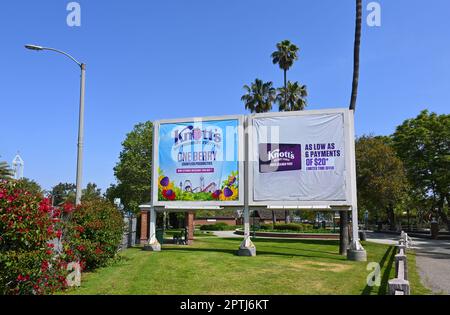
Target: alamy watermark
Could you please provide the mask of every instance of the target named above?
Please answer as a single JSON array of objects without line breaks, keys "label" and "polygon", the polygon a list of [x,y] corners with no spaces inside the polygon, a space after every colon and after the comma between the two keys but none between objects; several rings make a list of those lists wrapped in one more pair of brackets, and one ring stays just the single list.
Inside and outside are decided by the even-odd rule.
[{"label": "alamy watermark", "polygon": [[369,27],[380,27],[381,25],[381,6],[379,2],[373,1],[369,3],[368,3],[366,8],[369,13],[366,18],[366,22]]},{"label": "alamy watermark", "polygon": [[368,275],[366,279],[366,282],[369,287],[378,286],[378,288],[381,284],[381,268],[379,263],[375,262],[371,262],[367,265],[366,269],[367,271],[371,271]]},{"label": "alamy watermark", "polygon": [[66,19],[66,22],[69,27],[80,27],[81,25],[81,7],[79,3],[77,2],[71,2],[67,4],[66,9],[69,12]]}]

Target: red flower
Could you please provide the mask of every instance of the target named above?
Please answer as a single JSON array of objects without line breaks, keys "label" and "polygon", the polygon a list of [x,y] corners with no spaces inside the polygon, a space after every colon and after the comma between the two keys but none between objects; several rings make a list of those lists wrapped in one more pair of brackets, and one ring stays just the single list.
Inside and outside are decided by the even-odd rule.
[{"label": "red flower", "polygon": [[56,233],[56,237],[59,238],[61,238],[62,234],[62,231],[60,230],[59,229]]},{"label": "red flower", "polygon": [[50,200],[48,198],[44,198],[39,204],[39,210],[42,212],[49,212],[51,211],[51,207]]},{"label": "red flower", "polygon": [[63,205],[63,209],[65,213],[69,213],[73,211],[75,208],[73,204],[68,202],[69,203],[66,203]]},{"label": "red flower", "polygon": [[48,261],[43,261],[41,265],[41,271],[44,272],[48,270],[49,266],[49,265]]},{"label": "red flower", "polygon": [[47,250],[46,253],[48,255],[52,255],[53,253],[53,251],[51,250]]},{"label": "red flower", "polygon": [[82,252],[83,250],[84,252],[85,248],[83,245],[79,245],[78,244],[77,249]]},{"label": "red flower", "polygon": [[95,254],[99,255],[103,253],[103,252],[98,246],[95,251]]}]

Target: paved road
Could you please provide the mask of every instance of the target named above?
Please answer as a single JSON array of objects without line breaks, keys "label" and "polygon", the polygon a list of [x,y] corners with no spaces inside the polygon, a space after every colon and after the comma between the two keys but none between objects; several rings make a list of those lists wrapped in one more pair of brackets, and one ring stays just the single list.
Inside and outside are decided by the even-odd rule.
[{"label": "paved road", "polygon": [[[416,263],[423,284],[435,293],[450,294],[450,241],[446,240],[436,240],[417,238],[412,238],[413,242],[413,247],[416,251]],[[393,235],[378,233],[367,233],[367,239],[374,242],[386,244],[396,244],[398,239],[398,235]]]}]

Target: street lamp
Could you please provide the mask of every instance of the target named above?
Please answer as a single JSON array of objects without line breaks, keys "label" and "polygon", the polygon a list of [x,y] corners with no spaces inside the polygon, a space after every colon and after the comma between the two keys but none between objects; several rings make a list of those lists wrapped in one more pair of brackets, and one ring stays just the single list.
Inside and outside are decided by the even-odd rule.
[{"label": "street lamp", "polygon": [[28,44],[24,47],[31,50],[40,51],[47,50],[56,52],[64,55],[69,58],[79,66],[81,70],[80,94],[79,115],[78,141],[77,146],[77,160],[76,183],[76,205],[79,205],[81,203],[82,185],[82,169],[83,149],[84,127],[84,109],[85,87],[85,77],[86,65],[78,61],[70,55],[62,51],[52,48],[35,45]]}]

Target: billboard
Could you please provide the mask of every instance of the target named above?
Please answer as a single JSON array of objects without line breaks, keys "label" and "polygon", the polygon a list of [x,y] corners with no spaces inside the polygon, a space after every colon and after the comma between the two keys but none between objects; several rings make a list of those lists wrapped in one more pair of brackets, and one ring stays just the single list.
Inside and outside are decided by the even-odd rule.
[{"label": "billboard", "polygon": [[296,112],[255,114],[249,117],[249,186],[248,190],[250,205],[281,206],[345,206],[353,204],[355,187],[354,183],[354,145],[353,114],[348,110],[342,109],[334,110],[315,110]]},{"label": "billboard", "polygon": [[199,118],[157,121],[154,125],[154,143],[153,194],[153,205],[168,206],[180,205],[187,206],[243,205],[243,133],[242,127],[243,121],[242,116],[224,116],[222,117]]}]

